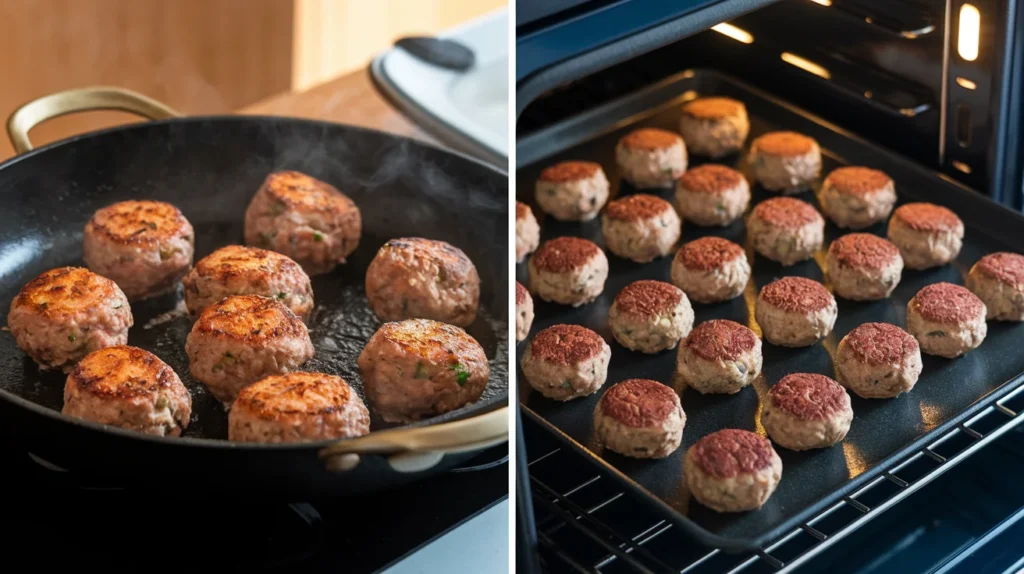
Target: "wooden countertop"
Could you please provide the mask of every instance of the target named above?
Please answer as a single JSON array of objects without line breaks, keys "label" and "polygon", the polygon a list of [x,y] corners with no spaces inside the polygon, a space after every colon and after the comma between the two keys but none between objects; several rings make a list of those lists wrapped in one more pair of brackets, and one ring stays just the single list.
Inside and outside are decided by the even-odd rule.
[{"label": "wooden countertop", "polygon": [[364,68],[304,91],[278,95],[245,107],[238,113],[247,114],[285,116],[330,121],[366,127],[419,139],[437,145],[437,141],[415,125],[387,102],[373,84],[369,70]]}]

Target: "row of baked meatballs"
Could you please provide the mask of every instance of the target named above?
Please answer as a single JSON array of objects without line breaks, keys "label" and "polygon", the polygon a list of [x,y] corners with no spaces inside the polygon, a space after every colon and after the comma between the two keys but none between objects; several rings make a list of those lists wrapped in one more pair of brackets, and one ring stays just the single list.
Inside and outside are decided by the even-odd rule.
[{"label": "row of baked meatballs", "polygon": [[[150,379],[136,377],[137,373],[170,371],[168,367],[147,351],[125,347],[133,321],[129,301],[164,293],[182,279],[187,309],[196,320],[186,342],[191,374],[225,405],[232,405],[252,382],[299,369],[315,352],[304,322],[315,306],[309,273],[324,272],[352,252],[360,230],[358,208],[332,186],[296,172],[278,172],[268,177],[247,210],[246,237],[252,239],[253,220],[282,217],[298,227],[276,225],[273,238],[256,235],[256,241],[273,246],[282,233],[299,263],[284,253],[234,245],[221,248],[191,267],[193,236],[191,225],[173,205],[147,201],[122,202],[99,210],[85,227],[86,262],[94,271],[71,267],[49,270],[24,286],[11,305],[8,324],[18,346],[44,369],[57,368],[70,372],[65,392],[65,413],[148,432],[178,435],[188,422],[192,399],[176,375]],[[366,291],[372,310],[385,324],[369,342],[359,360],[369,398],[386,421],[408,421],[453,409],[478,399],[488,379],[488,365],[480,345],[456,325],[472,324],[478,309],[479,279],[474,265],[462,251],[447,243],[419,238],[397,238],[380,247],[366,274]],[[365,406],[340,378],[306,372],[311,379],[329,381],[322,391],[342,402],[332,405],[309,392],[305,407],[347,421],[348,405],[365,414]],[[315,436],[262,436],[251,440],[283,441],[349,436],[351,431],[324,420],[305,429],[290,423],[293,432],[320,432]],[[349,244],[340,252],[305,245],[296,231],[312,224],[311,243]],[[275,402],[294,416],[312,416],[281,392]],[[141,393],[124,409],[124,397],[113,392],[127,385]],[[117,364],[104,378],[92,372],[110,362]],[[82,368],[92,373],[83,380],[78,366],[88,357],[94,362]],[[331,225],[332,215],[348,222],[343,230]],[[236,441],[246,434],[231,431]],[[168,396],[159,389],[174,388]]]}]

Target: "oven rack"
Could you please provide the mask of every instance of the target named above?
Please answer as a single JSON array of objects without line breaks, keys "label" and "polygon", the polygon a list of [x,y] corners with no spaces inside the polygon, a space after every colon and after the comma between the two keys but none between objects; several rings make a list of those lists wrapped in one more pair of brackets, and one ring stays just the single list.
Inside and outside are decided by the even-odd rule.
[{"label": "oven rack", "polygon": [[542,567],[546,572],[655,573],[677,572],[681,574],[791,572],[967,458],[997,438],[1024,422],[1024,387],[1020,387],[895,464],[873,480],[782,537],[754,552],[730,553],[701,546],[656,512],[644,506],[637,495],[624,490],[604,471],[593,472],[591,465],[578,464],[577,457],[585,456],[560,447],[527,416],[524,431],[529,454],[528,463],[536,523],[536,533]]}]

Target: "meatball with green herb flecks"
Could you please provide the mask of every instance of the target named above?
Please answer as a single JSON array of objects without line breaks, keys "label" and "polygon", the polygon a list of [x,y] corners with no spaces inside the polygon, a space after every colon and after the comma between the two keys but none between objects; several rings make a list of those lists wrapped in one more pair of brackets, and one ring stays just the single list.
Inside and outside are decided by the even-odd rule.
[{"label": "meatball with green herb flecks", "polygon": [[351,199],[329,184],[302,173],[291,171],[270,173],[252,199],[245,213],[245,242],[249,245],[272,250],[285,255],[299,263],[308,274],[317,275],[329,272],[339,264],[345,263],[346,259],[358,246],[362,230],[362,222],[359,208]]},{"label": "meatball with green herb flecks", "polygon": [[277,300],[255,295],[229,296],[204,309],[187,337],[185,348],[193,377],[206,385],[212,395],[226,405],[231,403],[243,387],[266,376],[294,371],[314,356],[314,349],[306,327],[298,316]]},{"label": "meatball with green herb flecks", "polygon": [[178,282],[189,270],[192,264],[194,251],[194,232],[190,223],[176,207],[168,203],[153,201],[123,201],[105,207],[97,211],[85,226],[83,238],[83,259],[90,270],[117,283],[129,300],[140,300],[160,295],[175,289]]},{"label": "meatball with green herb flecks", "polygon": [[485,352],[478,342],[460,327],[425,319],[411,319],[398,322],[390,322],[383,324],[370,339],[360,354],[357,362],[363,381],[366,397],[374,411],[386,422],[410,422],[446,413],[477,401],[481,396],[488,382],[490,370]]},{"label": "meatball with green herb flecks", "polygon": [[228,296],[237,295],[259,295],[278,300],[301,318],[307,319],[312,311],[314,304],[313,290],[309,278],[300,265],[286,256],[272,251],[236,245],[230,245],[219,249],[197,262],[195,266],[183,280],[185,301],[190,314],[194,319],[207,307]]}]

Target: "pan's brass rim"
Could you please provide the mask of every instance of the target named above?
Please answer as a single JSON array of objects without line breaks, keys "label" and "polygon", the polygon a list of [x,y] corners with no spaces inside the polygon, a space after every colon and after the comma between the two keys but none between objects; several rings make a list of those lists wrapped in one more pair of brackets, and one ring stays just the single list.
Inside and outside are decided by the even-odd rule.
[{"label": "pan's brass rim", "polygon": [[8,119],[7,126],[8,135],[16,153],[21,154],[31,151],[33,147],[29,138],[30,130],[41,123],[60,116],[87,111],[106,110],[117,110],[129,112],[154,120],[181,117],[178,112],[165,104],[143,95],[123,88],[106,86],[96,86],[63,91],[41,97],[24,104],[14,111]]},{"label": "pan's brass rim", "polygon": [[394,456],[415,453],[454,454],[478,450],[501,444],[508,441],[508,406],[504,406],[481,415],[452,422],[410,429],[393,429],[374,432],[358,438],[342,440],[320,450],[319,456],[330,464],[330,460],[345,457],[351,460],[351,455],[373,454]]}]

